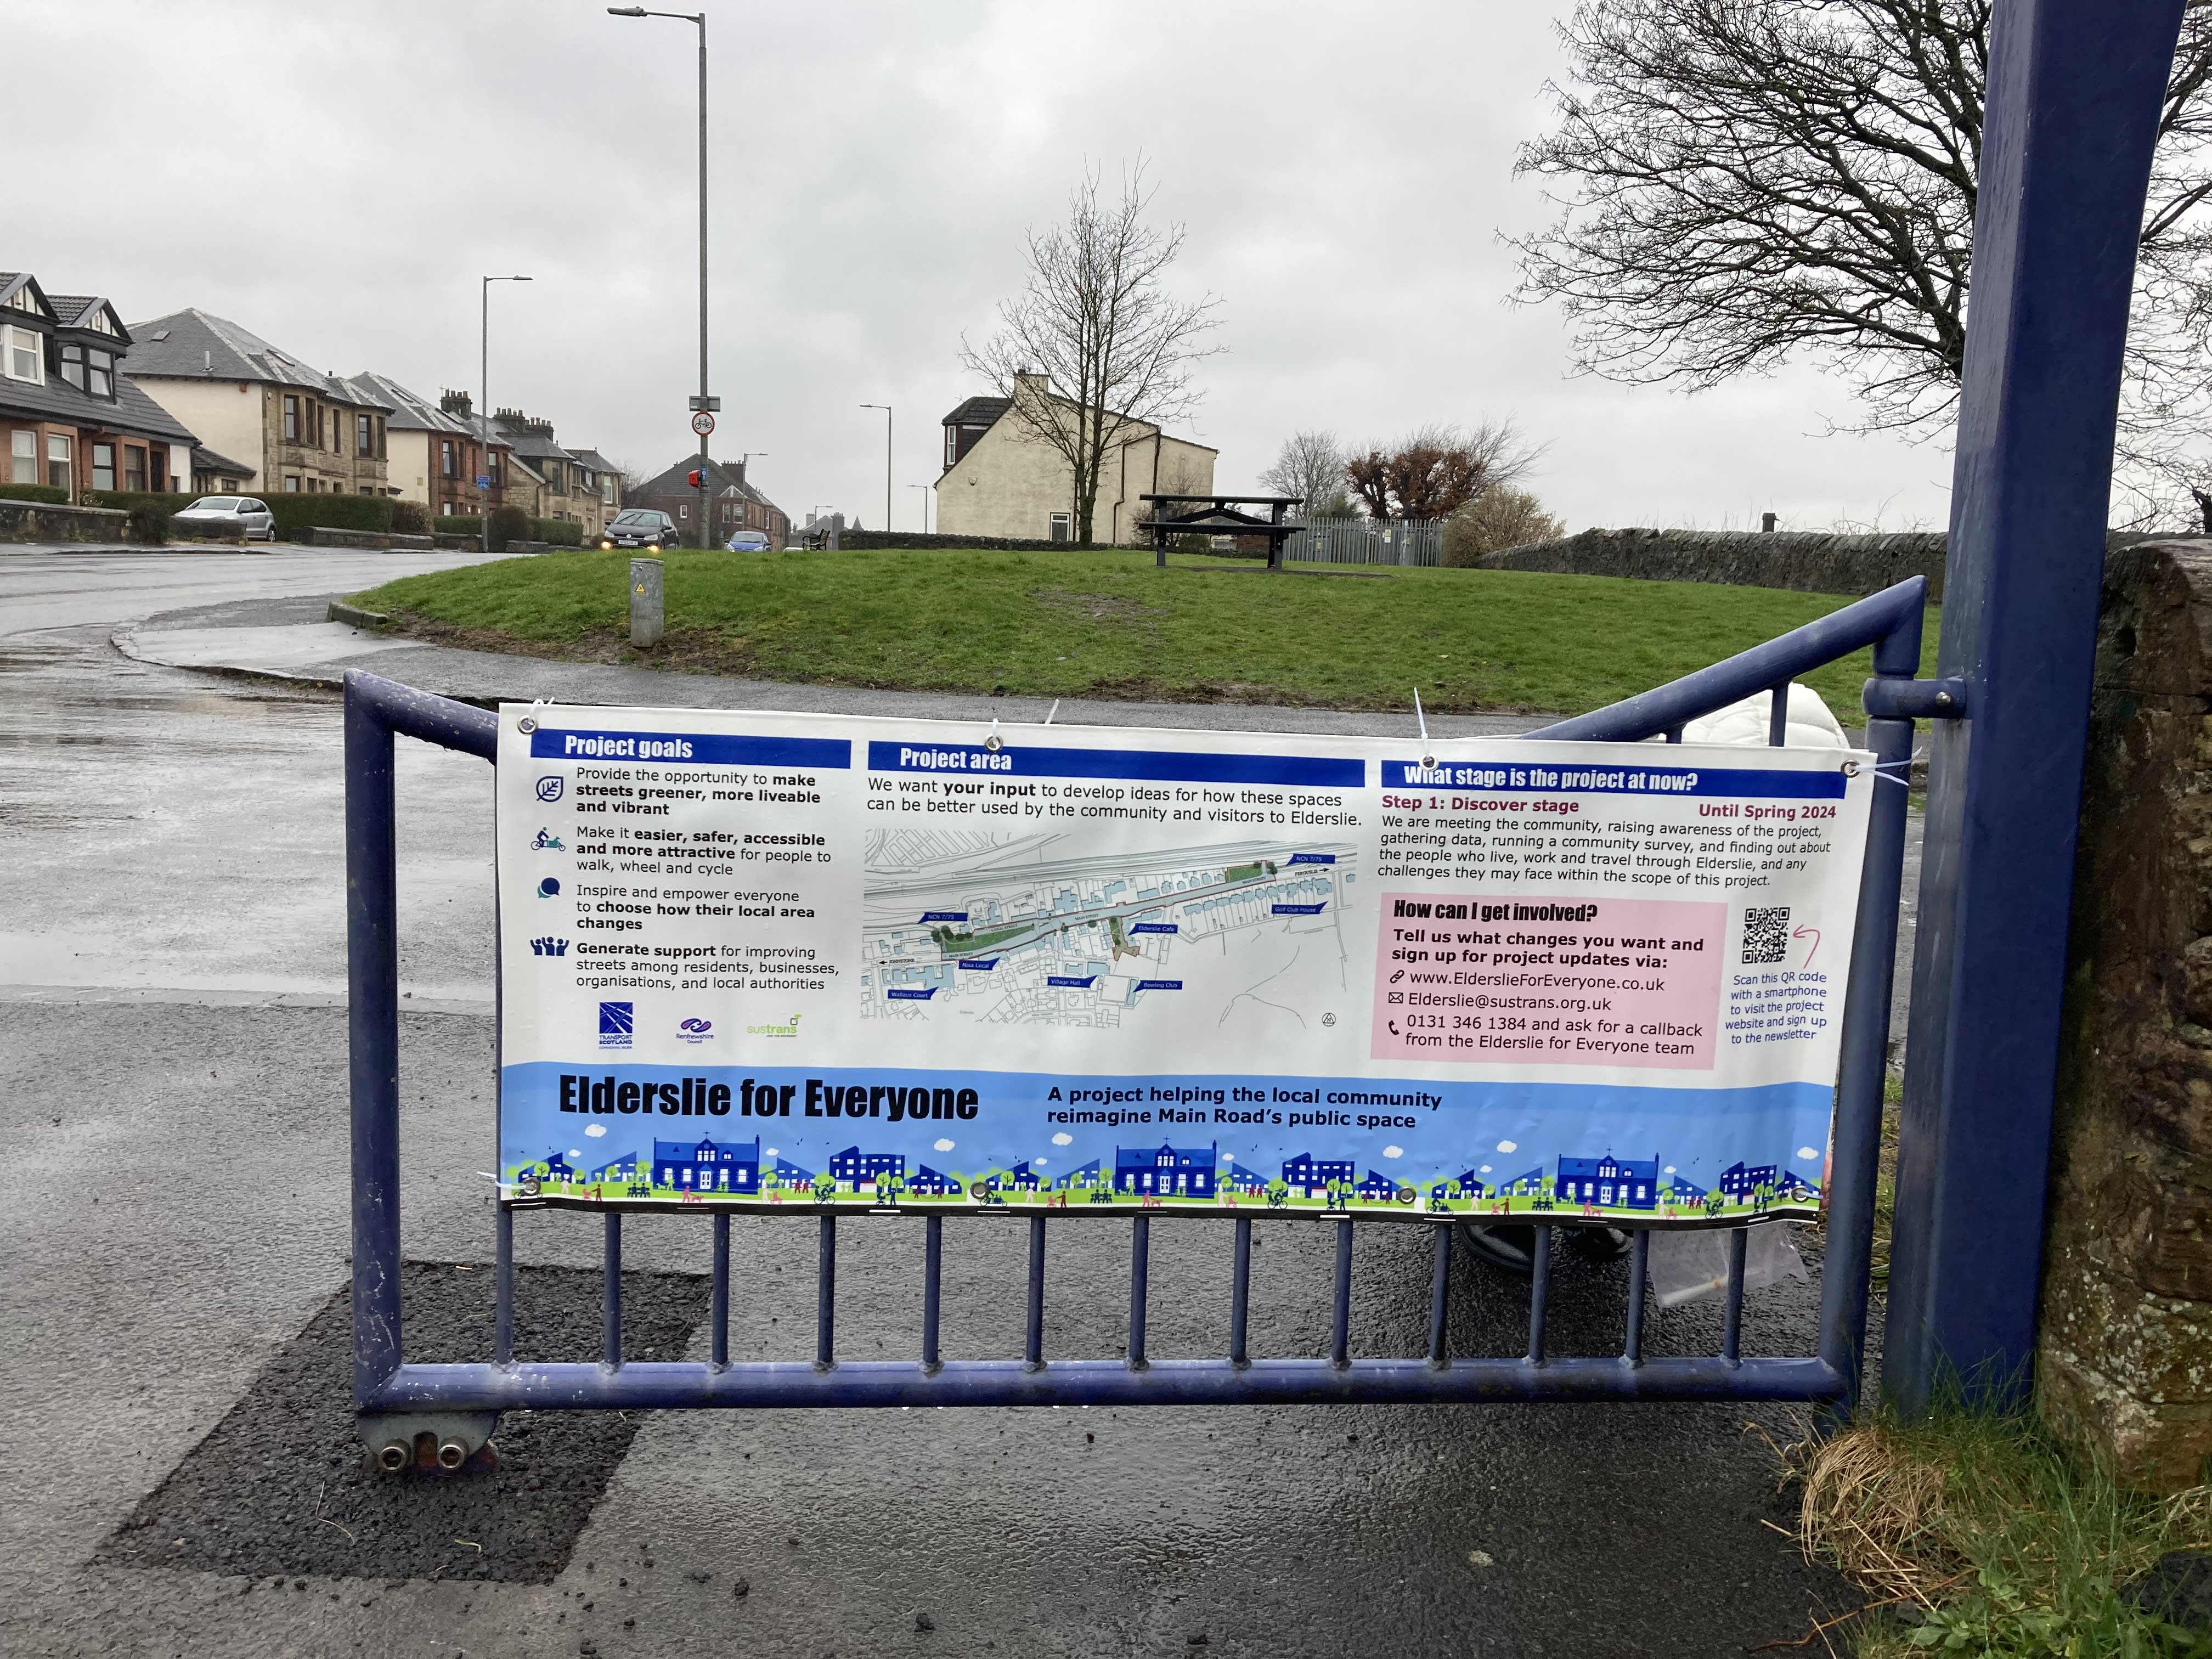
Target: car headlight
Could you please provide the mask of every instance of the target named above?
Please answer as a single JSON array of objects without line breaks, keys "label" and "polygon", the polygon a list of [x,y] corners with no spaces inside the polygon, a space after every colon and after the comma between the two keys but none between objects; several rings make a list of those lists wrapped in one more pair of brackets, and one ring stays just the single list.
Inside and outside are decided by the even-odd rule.
[{"label": "car headlight", "polygon": [[649,552],[657,553],[660,550],[659,544],[655,543],[647,544],[646,550]]},{"label": "car headlight", "polygon": [[612,550],[614,544],[612,541],[603,539],[600,544],[602,550]]}]

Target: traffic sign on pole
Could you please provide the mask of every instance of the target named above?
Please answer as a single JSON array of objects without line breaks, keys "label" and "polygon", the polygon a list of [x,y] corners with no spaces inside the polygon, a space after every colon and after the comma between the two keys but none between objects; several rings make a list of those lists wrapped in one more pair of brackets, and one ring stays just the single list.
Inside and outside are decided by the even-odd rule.
[{"label": "traffic sign on pole", "polygon": [[688,400],[688,407],[694,411],[719,411],[722,400],[717,396],[708,396],[694,394]]},{"label": "traffic sign on pole", "polygon": [[702,410],[693,415],[690,423],[692,429],[702,437],[710,434],[715,428],[716,423],[713,413],[705,410]]}]

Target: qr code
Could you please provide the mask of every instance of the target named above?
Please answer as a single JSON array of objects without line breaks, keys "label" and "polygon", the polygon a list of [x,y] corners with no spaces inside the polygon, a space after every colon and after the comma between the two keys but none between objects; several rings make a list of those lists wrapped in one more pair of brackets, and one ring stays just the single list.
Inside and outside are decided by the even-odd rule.
[{"label": "qr code", "polygon": [[1745,912],[1741,961],[1746,964],[1772,963],[1784,961],[1791,912],[1788,906],[1759,908],[1749,908]]}]

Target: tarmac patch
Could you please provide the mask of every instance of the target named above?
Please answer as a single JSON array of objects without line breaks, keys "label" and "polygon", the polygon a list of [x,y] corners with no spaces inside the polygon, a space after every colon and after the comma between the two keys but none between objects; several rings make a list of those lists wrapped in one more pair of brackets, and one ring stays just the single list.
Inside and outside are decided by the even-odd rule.
[{"label": "tarmac patch", "polygon": [[[466,1579],[547,1585],[565,1568],[576,1540],[629,1447],[640,1419],[605,1411],[505,1413],[493,1440],[500,1460],[491,1472],[390,1476],[367,1471],[350,1407],[350,1294],[342,1288],[258,1375],[242,1398],[103,1544],[94,1558],[101,1565],[270,1577],[289,1575],[397,1579]],[[493,1340],[493,1273],[489,1268],[410,1261],[404,1269],[404,1329],[409,1360],[453,1362],[489,1358]],[[518,1267],[514,1346],[518,1360],[590,1358],[599,1352],[601,1275],[592,1270]],[[698,1275],[627,1273],[623,1276],[624,1357],[634,1360],[679,1358],[708,1309],[708,1280]]]}]

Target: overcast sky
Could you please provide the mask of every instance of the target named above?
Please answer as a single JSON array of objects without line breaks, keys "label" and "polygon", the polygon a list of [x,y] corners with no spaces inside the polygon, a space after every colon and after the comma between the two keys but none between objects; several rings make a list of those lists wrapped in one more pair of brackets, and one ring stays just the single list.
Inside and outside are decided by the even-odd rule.
[{"label": "overcast sky", "polygon": [[[1838,520],[1942,526],[1950,466],[1941,446],[1826,434],[1852,408],[1811,368],[1695,396],[1575,378],[1558,313],[1508,306],[1514,259],[1498,239],[1549,216],[1535,186],[1510,176],[1516,144],[1545,126],[1557,4],[1526,0],[1323,5],[1300,1],[710,3],[711,375],[724,407],[715,453],[757,452],[753,478],[796,520],[834,504],[875,526],[884,517],[884,418],[859,404],[896,405],[893,527],[920,528],[924,485],[938,477],[941,416],[980,386],[958,367],[960,337],[989,331],[996,302],[1020,288],[1024,228],[1054,220],[1088,160],[1114,177],[1141,151],[1159,183],[1155,214],[1189,229],[1175,286],[1220,296],[1224,354],[1204,367],[1205,403],[1188,434],[1220,449],[1218,487],[1249,488],[1294,428],[1382,439],[1425,422],[1510,419],[1550,448],[1533,487],[1571,526],[1666,524],[1827,527]],[[479,275],[530,273],[493,291],[491,397],[552,419],[559,437],[650,473],[688,453],[685,398],[696,380],[696,32],[683,21],[623,20],[571,0],[360,0],[356,4],[0,0],[10,134],[1,267],[32,270],[51,290],[106,294],[132,322],[191,305],[227,317],[325,369],[384,372],[424,394],[477,383]]]}]

